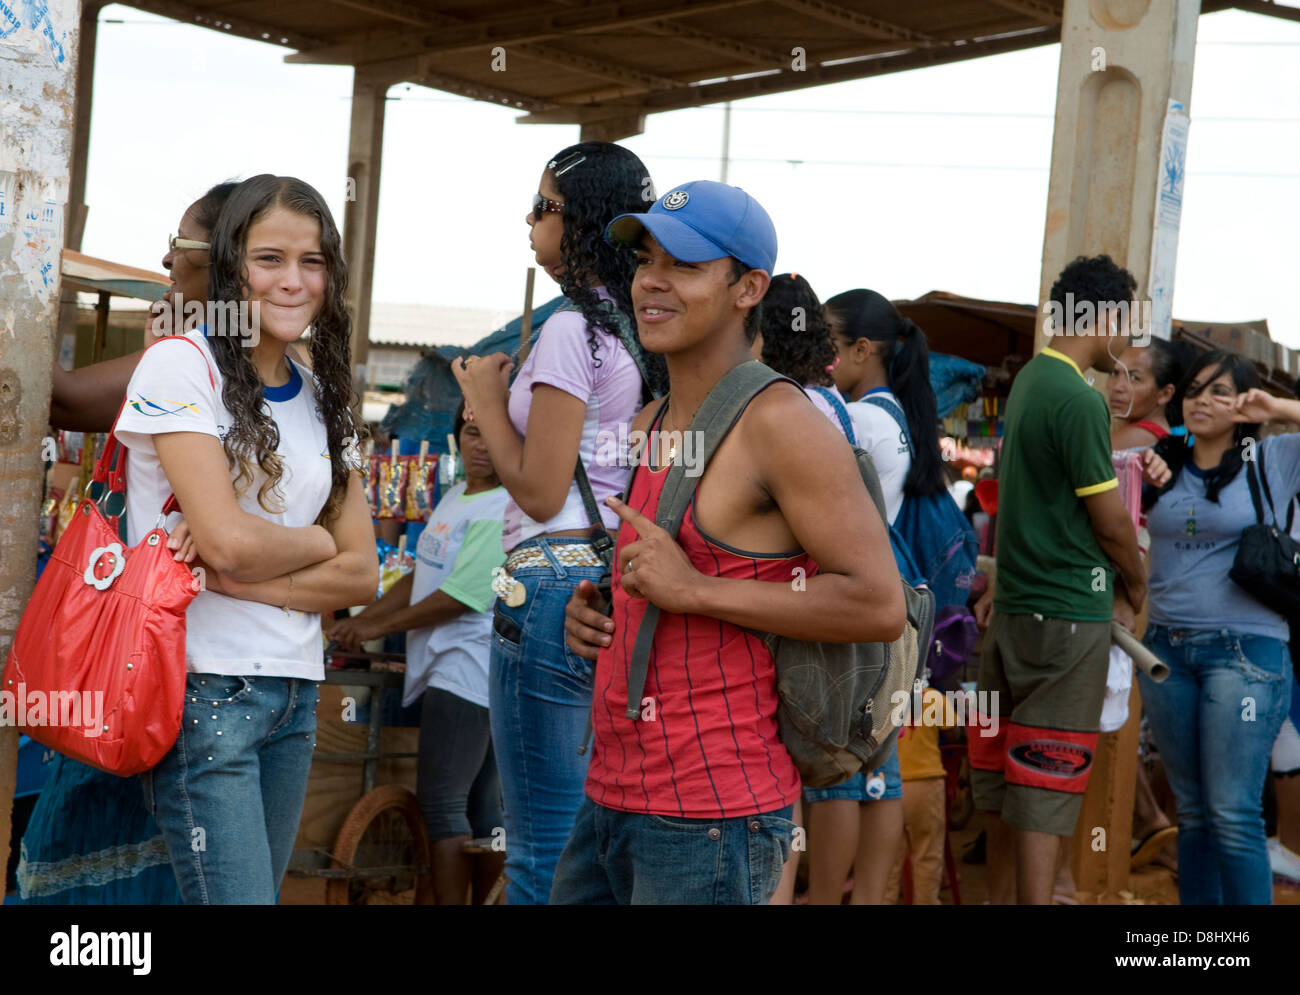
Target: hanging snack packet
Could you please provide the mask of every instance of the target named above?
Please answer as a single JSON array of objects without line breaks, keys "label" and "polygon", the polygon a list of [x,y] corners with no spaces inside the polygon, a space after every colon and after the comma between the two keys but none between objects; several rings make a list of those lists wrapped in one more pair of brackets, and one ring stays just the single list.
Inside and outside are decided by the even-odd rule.
[{"label": "hanging snack packet", "polygon": [[407,478],[407,462],[398,458],[398,444],[396,440],[392,443],[391,455],[381,461],[378,488],[378,519],[403,519],[405,515],[405,494]]},{"label": "hanging snack packet", "polygon": [[430,460],[428,440],[423,440],[421,444],[419,456],[408,457],[408,478],[406,496],[406,518],[408,522],[427,522],[431,514],[436,502],[438,460],[436,455]]}]

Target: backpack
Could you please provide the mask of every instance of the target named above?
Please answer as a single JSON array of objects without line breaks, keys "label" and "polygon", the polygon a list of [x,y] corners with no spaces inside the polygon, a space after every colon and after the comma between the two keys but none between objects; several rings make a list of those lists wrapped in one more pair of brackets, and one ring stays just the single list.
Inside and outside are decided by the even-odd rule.
[{"label": "backpack", "polygon": [[[815,643],[758,632],[771,653],[776,669],[780,736],[807,787],[827,787],[844,781],[860,771],[881,766],[895,744],[902,716],[895,703],[910,693],[917,676],[921,648],[929,645],[935,616],[934,595],[903,582],[907,619],[903,634],[891,643]],[[703,468],[752,399],[775,381],[793,382],[753,359],[733,368],[715,385],[698,410],[688,430],[703,434]],[[656,513],[657,524],[675,538],[703,471],[688,476],[680,463],[669,468]],[[650,602],[638,631],[629,667],[627,717],[638,717],[659,610]],[[886,518],[883,495],[871,457],[865,451],[855,448],[859,471],[879,515]]]},{"label": "backpack", "polygon": [[[905,497],[893,525],[896,535],[911,553],[911,558],[928,588],[934,593],[937,611],[952,608],[964,609],[969,599],[971,582],[976,572],[979,542],[969,522],[949,493],[945,491],[934,495]],[[885,410],[900,426],[903,439],[911,452],[915,450],[903,411],[896,403],[883,397],[868,395],[860,400]]]}]

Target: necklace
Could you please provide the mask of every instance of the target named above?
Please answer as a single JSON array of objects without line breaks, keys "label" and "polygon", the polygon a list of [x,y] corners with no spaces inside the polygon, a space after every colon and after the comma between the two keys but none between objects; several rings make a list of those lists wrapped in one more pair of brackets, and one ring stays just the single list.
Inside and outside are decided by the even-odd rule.
[{"label": "necklace", "polygon": [[[669,446],[666,458],[665,465],[673,465],[676,461],[678,449],[678,442],[681,440],[682,432],[673,430],[666,433],[669,440]],[[665,413],[664,422],[666,423],[671,412],[671,399],[665,404]],[[692,412],[691,419],[694,418],[695,412]],[[688,419],[688,427],[690,422]]]}]

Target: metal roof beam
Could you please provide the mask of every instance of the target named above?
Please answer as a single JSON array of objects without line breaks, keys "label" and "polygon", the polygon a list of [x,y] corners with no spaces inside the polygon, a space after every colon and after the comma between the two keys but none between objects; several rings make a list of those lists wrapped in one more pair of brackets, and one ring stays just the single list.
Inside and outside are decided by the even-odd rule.
[{"label": "metal roof beam", "polygon": [[672,38],[685,44],[707,51],[731,57],[750,64],[770,68],[785,65],[790,57],[787,53],[763,48],[713,33],[701,31],[673,21],[659,20],[646,23],[643,27],[653,34]]},{"label": "metal roof beam", "polygon": [[1239,9],[1258,14],[1296,21],[1300,21],[1300,8],[1284,6],[1271,0],[1243,0],[1233,5]]},{"label": "metal roof beam", "polygon": [[976,42],[954,43],[943,48],[916,50],[885,57],[829,66],[809,66],[807,70],[798,72],[784,70],[775,74],[692,87],[686,92],[647,94],[640,102],[648,112],[659,112],[802,89],[812,86],[841,82],[1036,47],[1059,41],[1059,31],[1045,26],[1040,29]]},{"label": "metal roof beam", "polygon": [[312,48],[325,44],[324,40],[316,37],[262,22],[241,17],[229,17],[173,0],[128,0],[124,5],[131,8],[151,13],[181,22],[235,36],[277,45],[286,45],[298,48]]},{"label": "metal roof beam", "polygon": [[798,12],[871,37],[891,39],[908,42],[916,46],[925,45],[940,45],[945,43],[929,35],[822,0],[775,0],[781,5]]},{"label": "metal roof beam", "polygon": [[[535,60],[575,70],[595,77],[633,85],[639,90],[666,89],[687,85],[677,80],[606,61],[572,53],[549,45],[525,44],[516,49]],[[333,4],[394,19],[415,27],[441,30],[464,27],[469,21],[449,15],[425,11],[401,0],[328,0]]]},{"label": "metal roof beam", "polygon": [[1058,26],[1062,23],[1062,3],[1049,0],[992,0],[999,6],[1014,12],[1022,14],[1043,24]]},{"label": "metal roof beam", "polygon": [[358,64],[406,55],[444,54],[496,47],[505,47],[578,34],[612,31],[670,18],[684,17],[730,9],[759,2],[755,0],[625,0],[621,2],[596,3],[579,8],[557,10],[552,4],[488,21],[475,21],[424,34],[403,30],[360,41],[318,46],[286,57],[286,62],[312,64]]}]

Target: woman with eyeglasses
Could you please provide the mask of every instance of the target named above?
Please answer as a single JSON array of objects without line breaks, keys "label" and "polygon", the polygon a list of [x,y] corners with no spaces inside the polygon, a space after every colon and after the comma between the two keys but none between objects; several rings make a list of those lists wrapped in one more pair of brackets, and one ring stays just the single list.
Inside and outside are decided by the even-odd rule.
[{"label": "woman with eyeglasses", "polygon": [[[161,829],[186,904],[275,904],[302,812],[314,744],[318,684],[324,677],[320,615],[370,600],[379,578],[357,447],[348,317],[343,303],[347,277],[338,229],[320,193],[300,179],[263,174],[242,182],[229,196],[211,233],[209,285],[216,321],[150,346],[133,375],[117,433],[126,449],[128,541],[138,541],[173,493],[184,515],[167,538],[176,559],[202,566],[204,585],[186,612],[186,685],[179,739],[157,766],[141,775],[147,803]],[[300,366],[285,351],[310,328],[311,370]]]},{"label": "woman with eyeglasses", "polygon": [[[144,804],[138,780],[106,773],[56,754],[23,837],[23,854],[18,871],[20,901],[30,904],[177,904],[181,898],[160,830]],[[183,303],[207,304],[209,264],[208,241],[222,207],[237,182],[218,183],[186,209],[161,261],[173,282],[152,312],[151,325],[170,328],[173,305],[184,319]],[[78,431],[109,431],[121,405],[129,382],[144,350],[69,372],[55,364],[50,419],[52,427]],[[187,324],[199,323],[193,315]]]},{"label": "woman with eyeglasses", "polygon": [[628,473],[625,459],[610,460],[600,440],[626,438],[626,427],[650,394],[644,378],[663,378],[662,358],[642,353],[630,315],[634,258],[603,241],[604,228],[617,214],[647,210],[655,197],[647,170],[634,153],[611,143],[587,142],[564,149],[546,165],[526,220],[536,261],[559,284],[568,301],[545,322],[511,387],[512,360],[503,354],[456,362],[452,367],[510,500],[505,511],[503,542],[508,555],[497,581],[490,683],[490,718],[505,810],[509,904],[546,904],[556,864],[582,802],[587,756],[580,753],[589,727],[593,682],[592,664],[569,651],[564,640],[565,604],[579,581],[598,582],[605,571],[574,469],[582,466],[605,530],[616,531],[619,521],[604,500],[622,490]]},{"label": "woman with eyeglasses", "polygon": [[1250,478],[1255,477],[1265,523],[1284,517],[1286,504],[1300,489],[1300,433],[1260,437],[1266,421],[1300,423],[1300,401],[1277,399],[1261,389],[1253,363],[1230,352],[1214,351],[1194,361],[1173,400],[1189,435],[1166,437],[1154,447],[1170,466],[1171,478],[1160,490],[1144,494],[1150,540],[1149,624],[1143,642],[1172,669],[1167,681],[1157,684],[1139,671],[1140,694],[1177,803],[1179,896],[1182,904],[1272,904],[1273,892],[1261,800],[1273,745],[1289,709],[1292,679],[1288,619],[1262,603],[1230,578],[1243,530],[1257,521]]},{"label": "woman with eyeglasses", "polygon": [[[202,324],[208,296],[209,236],[227,196],[239,183],[227,180],[214,186],[185,210],[160,264],[172,278],[171,286],[151,308],[146,345],[155,337],[180,333]],[[107,432],[111,427],[144,349],[129,354],[72,370],[65,370],[56,362],[53,368],[50,427],[71,431]],[[295,351],[290,354],[301,363],[304,359]]]}]

